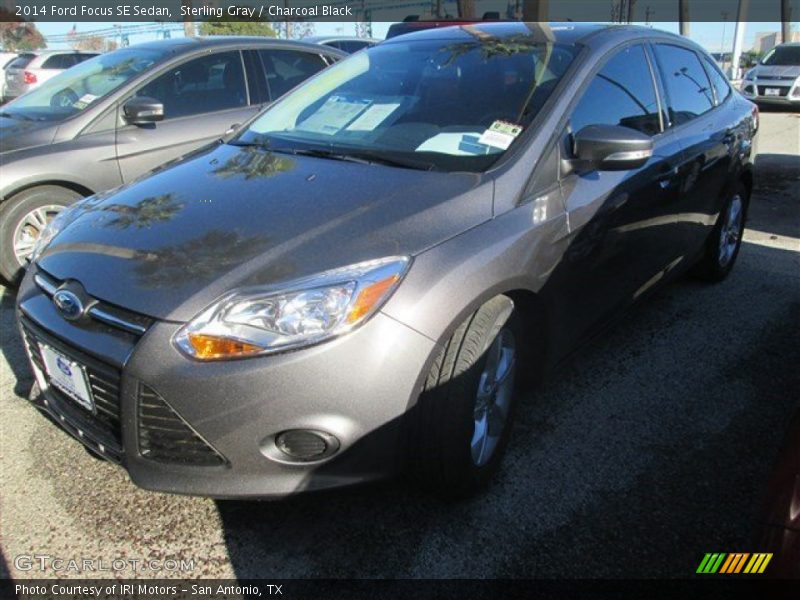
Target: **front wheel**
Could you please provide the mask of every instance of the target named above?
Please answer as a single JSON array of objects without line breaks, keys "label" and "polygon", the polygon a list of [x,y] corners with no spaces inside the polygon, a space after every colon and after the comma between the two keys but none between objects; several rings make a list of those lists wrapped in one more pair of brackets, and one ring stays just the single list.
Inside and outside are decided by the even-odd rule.
[{"label": "front wheel", "polygon": [[522,342],[519,323],[513,303],[508,297],[498,296],[484,304],[458,327],[435,360],[416,408],[412,446],[413,470],[425,486],[448,496],[463,496],[474,492],[486,484],[498,468],[510,434],[518,392],[517,370]]},{"label": "front wheel", "polygon": [[23,191],[4,201],[0,208],[0,274],[8,282],[13,284],[17,282],[38,239],[46,225],[67,206],[82,198],[80,194],[72,190],[56,186],[40,186]]},{"label": "front wheel", "polygon": [[739,183],[729,192],[714,228],[706,244],[704,253],[694,270],[694,275],[701,279],[712,282],[717,282],[725,279],[732,269],[740,250],[744,231],[748,197],[747,190],[743,184]]}]

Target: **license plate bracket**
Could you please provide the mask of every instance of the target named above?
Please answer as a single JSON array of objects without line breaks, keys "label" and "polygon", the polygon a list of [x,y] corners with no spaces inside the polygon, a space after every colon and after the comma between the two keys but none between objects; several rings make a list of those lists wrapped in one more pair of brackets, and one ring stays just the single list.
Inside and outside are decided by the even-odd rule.
[{"label": "license plate bracket", "polygon": [[771,88],[767,87],[766,89],[765,87],[765,95],[768,96],[779,96],[780,94],[780,89],[778,88]]},{"label": "license plate bracket", "polygon": [[40,342],[39,345],[43,360],[50,384],[58,389],[84,409],[94,413],[95,406],[86,369],[83,365],[71,359],[49,346]]}]

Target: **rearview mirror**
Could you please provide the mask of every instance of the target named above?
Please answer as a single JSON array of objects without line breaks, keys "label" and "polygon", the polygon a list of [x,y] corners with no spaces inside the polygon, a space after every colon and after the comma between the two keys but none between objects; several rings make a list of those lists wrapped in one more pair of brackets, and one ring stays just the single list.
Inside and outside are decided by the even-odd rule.
[{"label": "rearview mirror", "polygon": [[164,120],[164,106],[160,101],[153,98],[145,97],[133,97],[123,107],[123,111],[126,121],[135,125],[140,125],[153,123]]},{"label": "rearview mirror", "polygon": [[582,129],[574,135],[574,154],[578,160],[589,164],[594,168],[601,170],[629,170],[638,168],[644,165],[653,154],[653,142],[651,137],[641,132],[627,127],[606,125],[590,125]]}]

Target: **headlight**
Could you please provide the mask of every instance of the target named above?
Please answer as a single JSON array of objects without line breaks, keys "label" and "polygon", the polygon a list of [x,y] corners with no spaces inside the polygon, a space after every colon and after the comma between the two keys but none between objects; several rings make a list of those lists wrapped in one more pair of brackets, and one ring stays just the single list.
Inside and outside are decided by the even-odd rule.
[{"label": "headlight", "polygon": [[248,288],[235,291],[221,298],[179,330],[175,337],[175,343],[184,353],[197,360],[216,360],[261,355],[318,343],[350,331],[373,315],[388,298],[400,282],[409,265],[408,257],[394,257],[353,265],[282,285],[277,288]]},{"label": "headlight", "polygon": [[752,70],[747,71],[744,77],[745,80],[750,81],[754,80],[755,76],[755,69],[750,69]]}]

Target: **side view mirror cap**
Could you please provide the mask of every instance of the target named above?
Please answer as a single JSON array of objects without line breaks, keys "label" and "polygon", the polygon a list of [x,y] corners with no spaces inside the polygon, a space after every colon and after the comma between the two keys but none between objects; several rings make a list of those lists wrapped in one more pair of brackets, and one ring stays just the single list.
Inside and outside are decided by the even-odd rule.
[{"label": "side view mirror cap", "polygon": [[629,170],[641,167],[653,156],[653,141],[651,137],[637,130],[622,126],[600,125],[591,125],[585,127],[574,135],[574,154],[578,160],[587,163],[600,170]]},{"label": "side view mirror cap", "polygon": [[141,125],[153,123],[164,120],[164,105],[158,100],[153,98],[143,97],[134,97],[127,101],[123,107],[123,113],[127,122],[136,125]]}]

